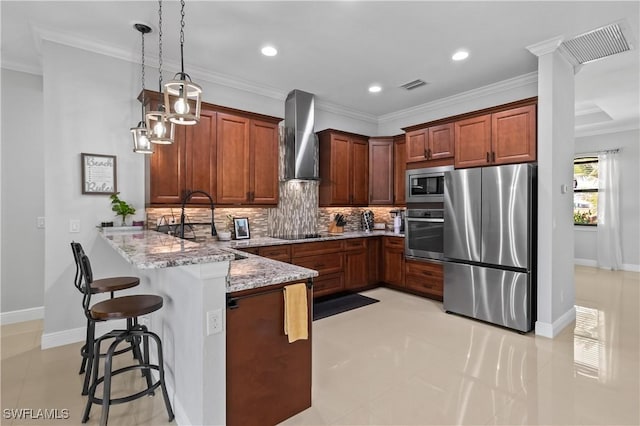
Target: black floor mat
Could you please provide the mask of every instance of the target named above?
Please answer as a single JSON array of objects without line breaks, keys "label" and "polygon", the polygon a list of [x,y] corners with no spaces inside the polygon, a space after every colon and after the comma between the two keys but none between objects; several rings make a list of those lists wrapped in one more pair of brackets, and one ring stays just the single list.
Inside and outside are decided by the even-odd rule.
[{"label": "black floor mat", "polygon": [[313,310],[313,321],[317,320],[337,314],[379,302],[379,300],[358,294],[354,293],[327,298],[318,299],[314,301]]}]

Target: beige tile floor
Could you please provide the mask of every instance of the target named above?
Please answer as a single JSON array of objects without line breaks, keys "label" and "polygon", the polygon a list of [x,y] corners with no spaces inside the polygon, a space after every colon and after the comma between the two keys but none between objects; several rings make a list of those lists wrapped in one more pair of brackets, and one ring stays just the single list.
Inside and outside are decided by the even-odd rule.
[{"label": "beige tile floor", "polygon": [[[441,303],[381,288],[366,292],[382,302],[314,322],[313,369],[313,406],[283,423],[287,425],[319,425],[538,424],[542,425],[559,424],[640,424],[640,273],[611,272],[585,267],[576,267],[576,300],[578,320],[553,340],[517,333],[442,312]],[[1,425],[46,424],[79,424],[86,399],[80,395],[81,377],[77,374],[80,343],[41,351],[39,346],[42,329],[41,320],[1,327]],[[160,393],[111,408],[110,425],[168,425]],[[65,420],[18,420],[5,418],[6,408],[67,409],[70,417]],[[141,384],[140,378],[133,373],[114,385],[116,392],[126,392]],[[94,406],[89,424],[98,424],[99,408]]]}]

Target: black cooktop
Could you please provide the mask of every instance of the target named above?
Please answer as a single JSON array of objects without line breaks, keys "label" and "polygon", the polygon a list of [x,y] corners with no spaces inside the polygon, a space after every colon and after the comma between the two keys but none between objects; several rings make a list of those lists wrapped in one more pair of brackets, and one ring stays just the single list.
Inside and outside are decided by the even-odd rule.
[{"label": "black cooktop", "polygon": [[278,235],[274,235],[273,238],[285,239],[286,240],[293,240],[306,239],[319,238],[324,236],[322,234],[314,233],[310,233],[308,234],[294,234]]}]

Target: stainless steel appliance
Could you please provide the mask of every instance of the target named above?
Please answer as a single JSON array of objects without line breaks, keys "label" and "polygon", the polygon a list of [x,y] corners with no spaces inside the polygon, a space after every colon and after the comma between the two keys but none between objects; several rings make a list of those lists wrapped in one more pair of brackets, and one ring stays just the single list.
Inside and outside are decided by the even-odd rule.
[{"label": "stainless steel appliance", "polygon": [[391,209],[390,214],[394,221],[394,231],[395,229],[395,225],[396,217],[398,217],[400,222],[399,234],[400,233],[404,233],[405,231],[405,210],[401,209],[396,209],[398,210],[392,210]]},{"label": "stainless steel appliance", "polygon": [[525,332],[532,330],[535,318],[536,248],[535,242],[536,222],[536,166],[531,164],[519,164],[481,168],[456,170],[445,173],[444,230],[444,255],[447,260],[444,266],[444,310],[464,315]]},{"label": "stainless steel appliance", "polygon": [[443,209],[408,209],[405,218],[405,252],[407,257],[426,259],[435,259],[442,260],[444,256],[443,252],[444,230],[444,213]]},{"label": "stainless steel appliance", "polygon": [[444,173],[453,170],[453,166],[442,166],[438,167],[406,170],[406,201],[408,204],[415,203],[439,203],[443,202],[444,196]]},{"label": "stainless steel appliance", "polygon": [[285,132],[284,155],[284,179],[315,180],[319,180],[319,156],[317,136],[314,132],[314,116],[315,112],[314,95],[300,90],[293,90],[287,96],[285,103]]}]

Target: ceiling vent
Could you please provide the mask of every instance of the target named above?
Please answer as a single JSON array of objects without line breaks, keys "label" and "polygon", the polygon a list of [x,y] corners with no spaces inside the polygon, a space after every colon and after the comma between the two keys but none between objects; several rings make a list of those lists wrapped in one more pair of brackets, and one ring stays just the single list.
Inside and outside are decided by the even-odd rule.
[{"label": "ceiling vent", "polygon": [[575,65],[588,63],[616,54],[631,50],[633,47],[629,37],[629,33],[624,22],[618,22],[588,32],[569,40],[563,42],[561,46],[568,55]]},{"label": "ceiling vent", "polygon": [[417,79],[410,82],[404,84],[399,87],[401,87],[407,90],[412,90],[426,85],[427,83],[421,79]]}]

